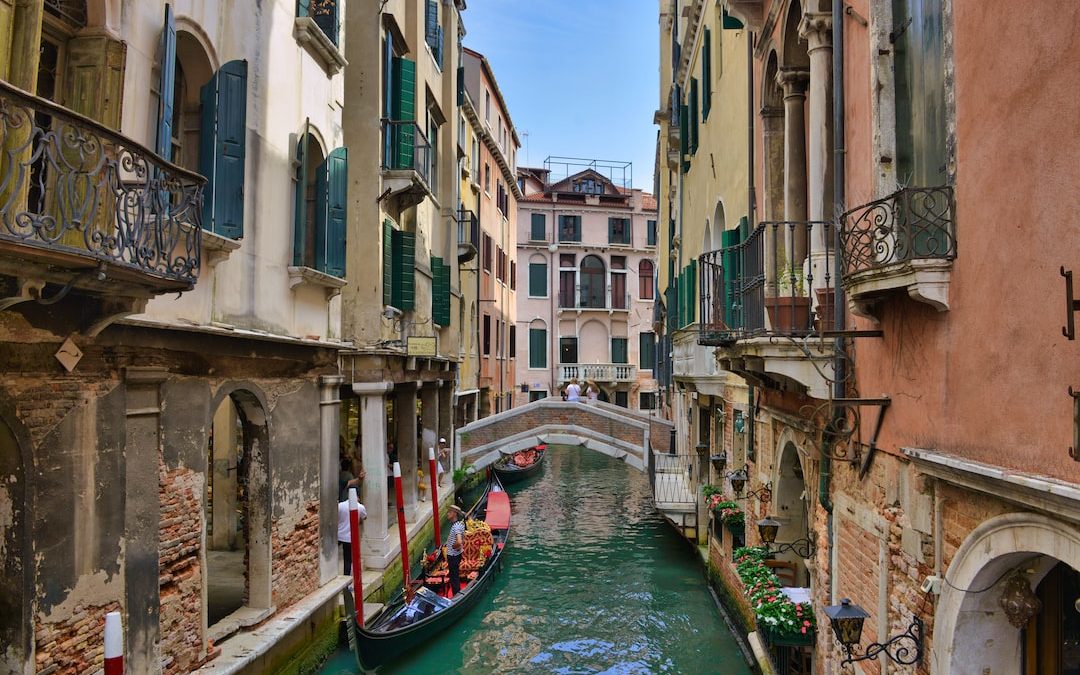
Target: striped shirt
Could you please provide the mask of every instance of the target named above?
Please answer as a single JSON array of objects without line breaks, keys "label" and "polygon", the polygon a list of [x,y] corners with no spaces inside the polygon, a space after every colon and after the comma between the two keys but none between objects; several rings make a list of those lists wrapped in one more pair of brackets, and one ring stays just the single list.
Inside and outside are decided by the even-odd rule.
[{"label": "striped shirt", "polygon": [[465,523],[460,520],[451,525],[449,537],[447,544],[447,555],[452,556],[459,556],[463,553],[463,548],[457,544],[459,534],[463,543],[465,532]]}]

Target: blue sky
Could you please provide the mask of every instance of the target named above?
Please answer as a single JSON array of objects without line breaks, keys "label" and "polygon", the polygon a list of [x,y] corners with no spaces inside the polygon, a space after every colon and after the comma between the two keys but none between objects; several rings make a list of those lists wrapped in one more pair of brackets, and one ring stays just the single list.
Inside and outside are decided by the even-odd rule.
[{"label": "blue sky", "polygon": [[491,64],[522,143],[518,164],[540,166],[548,155],[580,157],[633,162],[633,185],[651,192],[656,132],[652,119],[658,100],[658,10],[656,0],[468,0],[463,17],[466,29],[465,45],[485,55]]}]

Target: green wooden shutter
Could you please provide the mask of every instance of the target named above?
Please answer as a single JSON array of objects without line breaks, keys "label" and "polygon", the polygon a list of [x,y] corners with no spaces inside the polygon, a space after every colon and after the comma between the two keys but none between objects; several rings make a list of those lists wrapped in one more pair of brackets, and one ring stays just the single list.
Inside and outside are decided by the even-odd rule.
[{"label": "green wooden shutter", "polygon": [[392,305],[403,311],[412,311],[415,307],[415,233],[394,230],[392,236],[393,271],[392,288]]},{"label": "green wooden shutter", "polygon": [[628,362],[627,351],[627,338],[611,338],[611,351],[612,363],[620,364],[624,364]]},{"label": "green wooden shutter", "polygon": [[530,297],[548,297],[547,283],[548,279],[547,263],[529,263],[529,286],[528,293]]},{"label": "green wooden shutter", "polygon": [[741,314],[741,291],[740,287],[742,282],[738,269],[739,263],[738,258],[739,252],[736,246],[741,240],[741,232],[737,229],[722,231],[721,238],[722,251],[721,261],[724,289],[724,296],[722,300],[724,307],[724,323],[727,328],[732,329],[741,328],[743,324]]},{"label": "green wooden shutter", "polygon": [[704,31],[702,54],[702,76],[704,87],[702,103],[702,119],[707,121],[711,108],[712,80],[711,30],[706,27]]},{"label": "green wooden shutter", "polygon": [[459,66],[457,70],[457,104],[460,108],[464,103],[465,95],[465,70],[463,66]]},{"label": "green wooden shutter", "polygon": [[689,114],[686,105],[680,105],[680,160],[683,173],[687,172],[690,166],[689,157],[689,145],[690,141],[689,134]]},{"label": "green wooden shutter", "polygon": [[531,216],[531,226],[530,239],[534,241],[546,241],[546,214],[540,213],[533,213]]},{"label": "green wooden shutter", "polygon": [[331,275],[344,278],[345,274],[346,212],[347,198],[347,148],[334,149],[318,169],[316,189],[316,228],[315,239],[316,269]]},{"label": "green wooden shutter", "polygon": [[[67,107],[100,122],[113,130],[120,129],[121,106],[126,56],[126,43],[101,35],[93,35],[73,38],[68,41],[65,59],[65,90],[67,94]],[[173,95],[170,89],[169,98]]]},{"label": "green wooden shutter", "polygon": [[692,78],[691,81],[688,106],[690,115],[690,125],[689,154],[695,155],[698,148],[699,132],[699,87],[697,78]]},{"label": "green wooden shutter", "polygon": [[301,266],[305,264],[305,249],[307,222],[306,196],[308,179],[307,168],[307,158],[309,150],[310,128],[310,119],[305,121],[305,131],[298,144],[297,155],[298,165],[297,169],[294,214],[294,233],[293,266]]},{"label": "green wooden shutter", "polygon": [[[395,57],[393,61],[393,73],[395,80],[393,108],[395,121],[412,122],[416,120],[416,62],[410,59]],[[394,147],[392,168],[399,169],[412,168],[414,163],[415,141],[415,124],[395,124]]]},{"label": "green wooden shutter", "polygon": [[727,11],[723,9],[722,14],[722,29],[727,30],[742,30],[744,27],[743,23],[738,19],[729,15]]},{"label": "green wooden shutter", "polygon": [[238,239],[243,237],[244,188],[246,145],[246,109],[247,61],[237,60],[226,63],[201,90],[202,122],[200,145],[200,172],[207,177],[208,183],[204,193],[204,227],[222,236]]},{"label": "green wooden shutter", "polygon": [[172,160],[172,124],[174,104],[173,100],[175,83],[176,45],[177,36],[174,17],[171,4],[166,4],[164,24],[161,41],[161,55],[159,83],[159,95],[158,124],[156,144],[156,151],[158,155],[167,160]]},{"label": "green wooden shutter", "polygon": [[547,333],[546,329],[529,329],[529,368],[547,368]]},{"label": "green wooden shutter", "polygon": [[450,308],[449,267],[443,263],[443,258],[431,256],[430,263],[432,274],[432,305],[431,309],[433,322],[442,327],[448,327],[450,323]]},{"label": "green wooden shutter", "polygon": [[382,248],[382,301],[384,306],[393,304],[392,292],[393,282],[393,256],[392,252],[393,248],[393,224],[389,219],[385,219],[383,225]]},{"label": "green wooden shutter", "polygon": [[655,334],[651,332],[643,332],[639,334],[639,368],[650,370],[655,369],[656,339]]}]

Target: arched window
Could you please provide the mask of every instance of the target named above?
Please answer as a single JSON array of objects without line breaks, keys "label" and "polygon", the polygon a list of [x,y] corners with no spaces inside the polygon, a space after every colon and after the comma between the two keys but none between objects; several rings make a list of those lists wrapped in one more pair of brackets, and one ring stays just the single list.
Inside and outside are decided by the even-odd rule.
[{"label": "arched window", "polygon": [[309,130],[301,138],[297,151],[296,200],[293,265],[307,267],[338,277],[345,277],[345,223],[347,154],[345,148],[337,148],[324,157],[322,146]]},{"label": "arched window", "polygon": [[604,308],[606,292],[605,266],[602,260],[593,254],[582,259],[579,270],[580,290],[580,306],[591,308]]},{"label": "arched window", "polygon": [[639,298],[643,300],[649,300],[654,299],[654,264],[649,260],[641,260],[638,267],[639,283]]}]

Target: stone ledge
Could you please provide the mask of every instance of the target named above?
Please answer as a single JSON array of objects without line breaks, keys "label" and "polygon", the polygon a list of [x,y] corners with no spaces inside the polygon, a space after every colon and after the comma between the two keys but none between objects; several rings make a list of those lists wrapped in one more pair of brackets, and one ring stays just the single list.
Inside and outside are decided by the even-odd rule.
[{"label": "stone ledge", "polygon": [[327,301],[338,295],[347,283],[345,279],[328,274],[307,266],[288,266],[288,270],[290,291],[300,286],[306,285],[325,289]]},{"label": "stone ledge", "polygon": [[323,68],[329,76],[333,76],[342,70],[348,63],[344,56],[338,48],[322,30],[311,17],[297,17],[295,21],[293,35],[296,40]]}]

